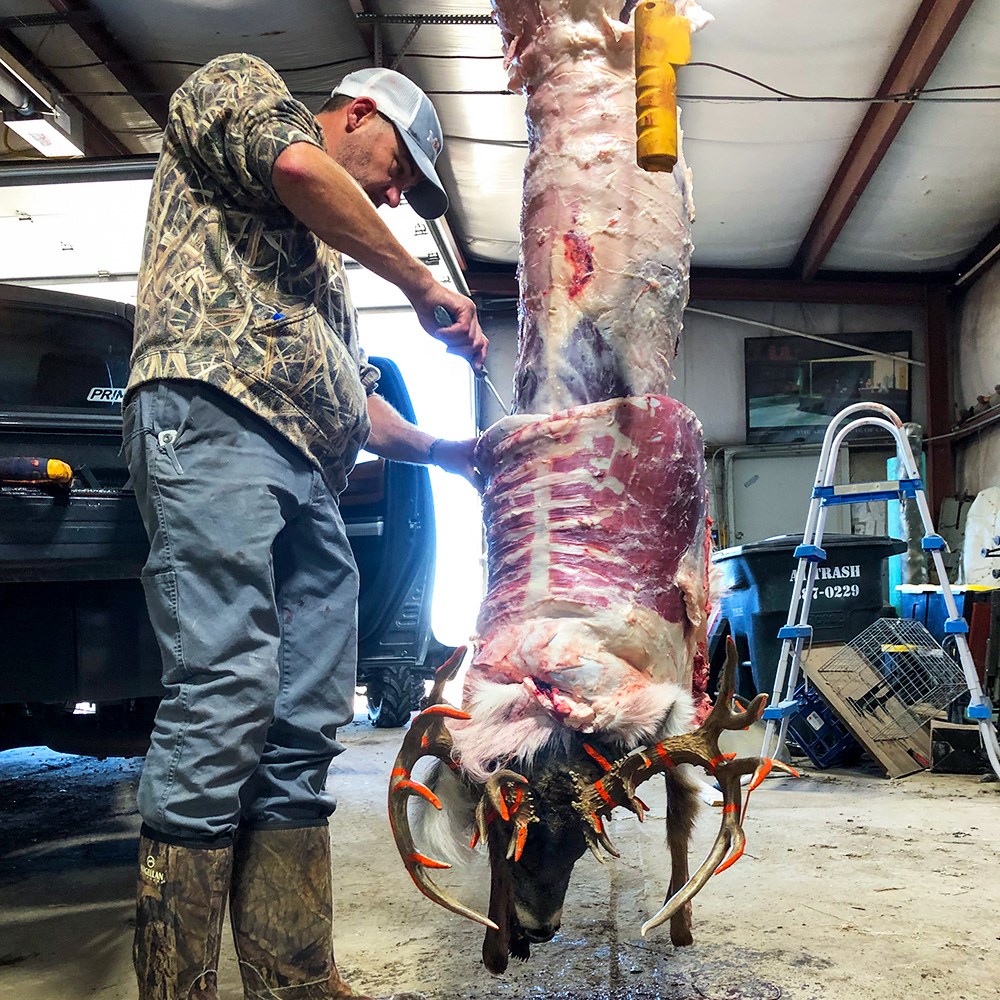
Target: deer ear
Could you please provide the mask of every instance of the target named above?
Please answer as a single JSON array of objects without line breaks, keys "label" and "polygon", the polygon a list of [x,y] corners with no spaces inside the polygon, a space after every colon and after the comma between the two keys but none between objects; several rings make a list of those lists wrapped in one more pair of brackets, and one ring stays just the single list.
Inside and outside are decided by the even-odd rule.
[{"label": "deer ear", "polygon": [[484,965],[489,972],[496,975],[504,973],[509,965],[509,933],[506,929],[501,931],[495,931],[489,928],[485,935],[482,953]]},{"label": "deer ear", "polygon": [[488,914],[497,927],[487,929],[483,943],[482,953],[484,966],[493,974],[501,974],[506,971],[511,953],[511,927],[516,921],[514,906],[513,886],[504,855],[506,846],[499,843],[499,838],[492,838],[488,843],[490,857],[491,887]]}]

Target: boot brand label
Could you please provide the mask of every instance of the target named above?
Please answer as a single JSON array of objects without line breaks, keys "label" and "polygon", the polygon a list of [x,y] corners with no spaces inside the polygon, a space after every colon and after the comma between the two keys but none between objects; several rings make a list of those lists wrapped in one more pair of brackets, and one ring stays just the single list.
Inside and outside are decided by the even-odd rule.
[{"label": "boot brand label", "polygon": [[144,862],[140,864],[140,875],[146,881],[154,885],[162,885],[165,881],[165,873],[156,870],[156,862],[154,856],[148,855]]}]

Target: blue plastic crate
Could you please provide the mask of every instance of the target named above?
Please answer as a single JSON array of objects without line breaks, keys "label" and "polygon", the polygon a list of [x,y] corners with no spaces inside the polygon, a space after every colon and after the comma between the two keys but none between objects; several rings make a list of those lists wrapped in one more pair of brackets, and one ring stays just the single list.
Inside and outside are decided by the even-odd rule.
[{"label": "blue plastic crate", "polygon": [[863,748],[816,690],[803,684],[796,691],[794,697],[800,704],[798,712],[789,718],[789,729],[795,741],[810,760],[820,769],[855,762],[863,752]]}]

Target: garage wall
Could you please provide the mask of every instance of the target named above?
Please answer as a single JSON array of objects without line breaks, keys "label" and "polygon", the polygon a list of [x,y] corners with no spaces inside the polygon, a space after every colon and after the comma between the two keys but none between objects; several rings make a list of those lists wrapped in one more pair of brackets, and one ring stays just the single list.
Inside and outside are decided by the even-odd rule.
[{"label": "garage wall", "polygon": [[[973,286],[960,307],[957,336],[958,361],[956,379],[956,402],[965,410],[975,402],[976,396],[993,392],[994,385],[1000,382],[1000,262]],[[957,441],[957,472],[959,493],[975,494],[987,487],[1000,485],[1000,422],[980,433]]]},{"label": "garage wall", "polygon": [[[749,337],[767,337],[768,331],[732,321],[688,312],[674,369],[675,379],[669,393],[695,411],[704,425],[713,519],[720,533],[719,544],[751,541],[750,535],[740,530],[743,519],[763,524],[758,537],[802,529],[820,445],[768,446],[753,449],[762,459],[756,467],[750,455],[740,468],[750,470],[729,484],[734,494],[727,502],[724,455],[746,443],[744,387],[744,341]],[[714,312],[740,316],[794,330],[836,338],[838,334],[911,331],[915,359],[925,359],[926,326],[922,307],[845,306],[785,303],[696,302],[691,305]],[[505,400],[510,398],[516,348],[517,320],[513,309],[486,300],[481,303],[481,318],[490,341],[489,368]],[[886,477],[886,460],[895,453],[887,438],[885,447],[851,448],[846,476],[851,482],[880,480]],[[884,534],[887,530],[885,503],[854,506],[828,530],[850,531],[856,534]],[[760,500],[751,498],[768,484],[768,462],[791,461],[797,486],[790,496],[771,491],[762,512]],[[912,373],[913,420],[923,424],[926,418],[926,370],[916,366]],[[498,418],[494,404],[481,401],[480,420],[484,427]]]},{"label": "garage wall", "polygon": [[[706,447],[746,444],[743,342],[748,337],[769,336],[766,330],[688,312],[674,369],[675,379],[669,394],[697,412],[705,430]],[[794,330],[834,337],[843,333],[861,333],[908,330],[913,333],[913,354],[918,361],[925,358],[925,326],[923,310],[918,307],[845,306],[808,304],[711,302],[691,302],[697,307],[771,323]],[[512,309],[491,313],[489,301],[483,303],[484,328],[491,341],[489,368],[505,399],[509,398],[516,346],[516,317]],[[913,418],[920,423],[925,422],[926,400],[924,368],[914,368],[912,384]],[[1000,316],[1000,298],[996,305]]]},{"label": "garage wall", "polygon": [[[681,400],[698,414],[704,426],[706,442],[714,446],[746,443],[743,342],[749,337],[782,335],[731,321],[702,316],[689,311],[685,317],[685,327],[674,369],[676,380],[670,394]],[[925,324],[922,308],[775,303],[691,302],[694,307],[774,324],[792,330],[836,338],[838,334],[887,332],[909,330],[913,335],[913,355],[918,360],[925,358]],[[922,424],[925,420],[926,402],[923,368],[913,370],[913,418]]]}]

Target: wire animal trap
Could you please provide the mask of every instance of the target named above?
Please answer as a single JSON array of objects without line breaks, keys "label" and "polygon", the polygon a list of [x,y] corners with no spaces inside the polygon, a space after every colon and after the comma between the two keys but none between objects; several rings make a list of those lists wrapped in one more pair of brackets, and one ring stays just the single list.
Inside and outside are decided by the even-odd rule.
[{"label": "wire animal trap", "polygon": [[961,667],[949,656],[921,623],[913,620],[884,618],[878,620],[823,665],[819,671],[839,696],[841,710],[846,711],[850,722],[877,743],[907,739],[968,689]]}]

